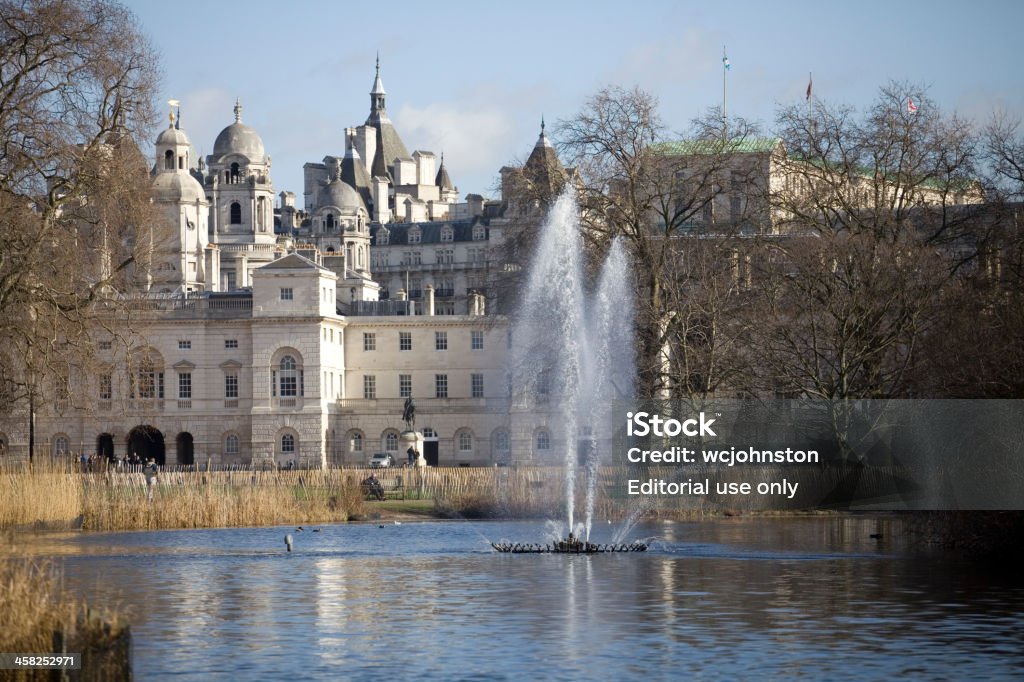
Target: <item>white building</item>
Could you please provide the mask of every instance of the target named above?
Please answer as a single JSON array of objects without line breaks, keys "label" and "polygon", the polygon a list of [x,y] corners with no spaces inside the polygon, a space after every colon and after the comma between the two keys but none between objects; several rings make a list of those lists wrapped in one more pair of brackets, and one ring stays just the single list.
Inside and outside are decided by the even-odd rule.
[{"label": "white building", "polygon": [[[242,105],[235,103],[235,120],[218,135],[205,165],[191,158],[191,145],[175,116],[156,140],[152,195],[166,217],[169,238],[154,244],[152,263],[140,264],[142,286],[133,328],[98,340],[102,364],[77,388],[75,401],[40,400],[35,416],[35,454],[153,455],[161,464],[361,465],[375,452],[389,452],[402,462],[402,406],[410,396],[417,406],[416,427],[424,437],[424,455],[431,465],[484,465],[553,457],[558,436],[543,424],[528,413],[510,410],[511,387],[507,376],[508,322],[502,315],[488,314],[487,288],[504,223],[497,215],[500,204],[472,195],[460,205],[443,161],[436,168],[431,151],[408,152],[387,116],[378,66],[366,124],[346,130],[345,153],[306,166],[305,211],[296,211],[292,193],[282,191],[282,205],[275,216],[269,158],[259,135],[241,121]],[[17,456],[27,455],[29,414],[25,408],[0,419],[0,451]],[[535,439],[513,452],[511,433],[536,433]]]}]

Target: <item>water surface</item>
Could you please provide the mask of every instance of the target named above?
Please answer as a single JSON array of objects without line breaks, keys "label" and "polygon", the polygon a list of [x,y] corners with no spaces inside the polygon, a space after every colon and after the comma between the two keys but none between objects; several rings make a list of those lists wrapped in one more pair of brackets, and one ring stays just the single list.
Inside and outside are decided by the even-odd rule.
[{"label": "water surface", "polygon": [[[638,526],[628,539],[651,538],[653,547],[645,553],[584,556],[499,554],[490,550],[489,541],[544,542],[545,524],[444,522],[328,525],[319,531],[273,528],[45,535],[23,539],[38,554],[59,557],[68,587],[95,602],[128,611],[134,638],[134,669],[139,680],[172,676],[181,680],[240,679],[524,679],[791,677],[860,679],[925,678],[1012,678],[1024,675],[1024,583],[1016,575],[907,546],[891,522],[859,517],[729,519]],[[607,541],[612,525],[597,527],[591,540]],[[295,537],[294,552],[285,552],[284,534]]]}]

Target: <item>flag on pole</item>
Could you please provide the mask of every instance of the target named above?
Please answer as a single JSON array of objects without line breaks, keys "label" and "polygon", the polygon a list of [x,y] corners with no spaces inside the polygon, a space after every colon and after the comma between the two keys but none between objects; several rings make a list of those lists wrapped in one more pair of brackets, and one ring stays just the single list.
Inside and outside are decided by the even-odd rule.
[{"label": "flag on pole", "polygon": [[812,93],[813,79],[812,74],[809,74],[809,82],[806,91],[805,101],[809,101],[810,100]]},{"label": "flag on pole", "polygon": [[723,55],[722,61],[724,69],[727,71],[731,69],[731,64],[728,58],[728,57]]},{"label": "flag on pole", "polygon": [[911,97],[907,97],[907,107],[908,113],[916,113],[918,109],[918,105],[915,105]]}]

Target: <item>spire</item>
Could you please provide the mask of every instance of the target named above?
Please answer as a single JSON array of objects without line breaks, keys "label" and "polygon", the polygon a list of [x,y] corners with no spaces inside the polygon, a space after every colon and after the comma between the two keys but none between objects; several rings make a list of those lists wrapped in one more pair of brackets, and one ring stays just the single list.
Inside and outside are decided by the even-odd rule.
[{"label": "spire", "polygon": [[238,98],[236,98],[236,102],[234,108],[235,122],[240,124],[241,120],[241,113],[243,108]]},{"label": "spire", "polygon": [[554,148],[550,141],[545,132],[545,123],[544,118],[542,113],[541,124],[541,129],[535,148],[543,147]]},{"label": "spire", "polygon": [[383,87],[380,75],[380,70],[379,51],[376,60],[376,68],[374,84],[370,94],[373,95],[385,95],[386,93]]},{"label": "spire", "polygon": [[443,190],[453,190],[454,188],[444,164],[444,156],[442,151],[440,165],[435,180],[435,185],[439,187]]},{"label": "spire", "polygon": [[[180,125],[176,124],[180,117],[180,104],[178,100],[174,99],[168,100],[168,104],[171,109],[169,116],[170,123],[169,127],[171,128],[180,129]],[[177,117],[175,114],[174,108],[178,109]]]}]

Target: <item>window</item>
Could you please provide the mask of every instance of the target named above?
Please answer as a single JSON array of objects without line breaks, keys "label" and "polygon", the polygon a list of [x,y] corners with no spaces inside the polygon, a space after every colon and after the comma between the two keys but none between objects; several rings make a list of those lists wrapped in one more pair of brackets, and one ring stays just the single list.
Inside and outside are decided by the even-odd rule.
[{"label": "window", "polygon": [[376,351],[376,334],[371,332],[363,332],[363,351]]},{"label": "window", "polygon": [[363,387],[364,399],[376,399],[376,379],[375,375],[365,375],[363,378]]},{"label": "window", "polygon": [[447,225],[442,228],[440,235],[440,242],[452,242],[454,238],[454,231],[452,227]]},{"label": "window", "polygon": [[440,351],[444,351],[448,349],[448,340],[446,331],[435,331],[435,350]]},{"label": "window", "polygon": [[484,331],[474,330],[471,333],[471,350],[484,350]]},{"label": "window", "polygon": [[238,375],[233,373],[225,375],[225,399],[237,399],[239,394],[239,388]]},{"label": "window", "polygon": [[425,439],[434,438],[438,438],[436,431],[430,427],[424,427],[422,432]]},{"label": "window", "polygon": [[102,401],[108,401],[112,399],[112,375],[108,373],[109,374],[103,374],[99,376],[99,387],[98,398]]},{"label": "window", "polygon": [[239,440],[237,435],[231,434],[226,437],[224,450],[226,455],[237,455],[239,451]]},{"label": "window", "polygon": [[288,287],[286,288],[280,288],[280,300],[284,301],[288,301],[293,300],[293,288]]},{"label": "window", "polygon": [[412,351],[412,345],[411,332],[399,332],[399,351]]},{"label": "window", "polygon": [[140,369],[136,374],[134,383],[132,387],[132,397],[136,397],[140,399],[164,399],[164,372],[156,370],[150,362],[144,362]]},{"label": "window", "polygon": [[241,216],[241,206],[239,202],[233,202],[230,207],[230,224],[241,224],[242,221]]},{"label": "window", "polygon": [[493,438],[494,450],[498,452],[509,452],[509,435],[507,431],[503,429],[501,429],[494,432]]},{"label": "window", "polygon": [[486,231],[484,227],[479,225],[473,227],[472,236],[473,241],[483,241],[486,237]]},{"label": "window", "polygon": [[303,395],[303,373],[294,357],[290,355],[286,355],[280,360],[279,367],[279,372],[272,372],[272,392],[275,384],[275,378],[280,397],[285,398],[293,398],[297,396]]},{"label": "window", "polygon": [[742,215],[742,197],[738,195],[734,195],[730,197],[730,221],[734,222],[739,221]]},{"label": "window", "polygon": [[356,432],[352,434],[350,439],[351,445],[351,450],[354,452],[362,452],[363,448],[363,437],[361,433]]},{"label": "window", "polygon": [[295,454],[295,437],[291,434],[284,434],[281,438],[281,450],[282,454]]},{"label": "window", "polygon": [[550,436],[548,432],[543,430],[536,433],[536,450],[539,452],[545,452],[550,450]]},{"label": "window", "polygon": [[407,374],[401,374],[399,377],[399,397],[404,398],[412,397],[412,376]]},{"label": "window", "polygon": [[384,449],[389,452],[396,452],[398,449],[398,433],[395,431],[389,431],[385,434],[384,445]]},{"label": "window", "polygon": [[112,346],[112,341],[100,341],[98,344],[98,350],[111,350]]},{"label": "window", "polygon": [[238,349],[238,339],[224,339],[224,349]]},{"label": "window", "polygon": [[178,340],[178,350],[187,350],[191,349],[191,340]]},{"label": "window", "polygon": [[377,230],[376,235],[376,245],[388,245],[389,241],[389,230],[382,227]]},{"label": "window", "polygon": [[67,436],[59,435],[54,438],[52,447],[53,455],[58,456],[68,455],[70,451],[69,446],[69,440]]},{"label": "window", "polygon": [[174,155],[173,151],[169,149],[165,151],[165,170],[175,170]]},{"label": "window", "polygon": [[461,431],[458,436],[458,450],[461,452],[465,452],[472,451],[473,443],[472,434],[467,431]]},{"label": "window", "polygon": [[448,378],[447,374],[437,374],[435,377],[435,398],[448,398]]},{"label": "window", "polygon": [[475,373],[471,375],[471,394],[473,398],[484,398],[484,378],[482,373]]},{"label": "window", "polygon": [[192,399],[192,376],[191,372],[183,372],[178,374],[178,399]]},{"label": "window", "polygon": [[420,228],[411,228],[408,233],[408,244],[417,244],[421,242],[421,236],[422,234]]},{"label": "window", "polygon": [[443,249],[438,249],[436,253],[436,262],[439,264],[452,264],[454,261],[454,250],[451,248],[445,248]]}]

